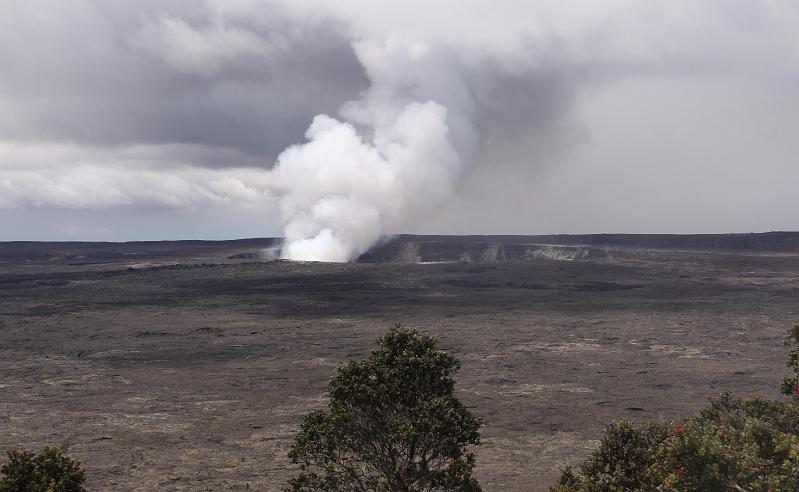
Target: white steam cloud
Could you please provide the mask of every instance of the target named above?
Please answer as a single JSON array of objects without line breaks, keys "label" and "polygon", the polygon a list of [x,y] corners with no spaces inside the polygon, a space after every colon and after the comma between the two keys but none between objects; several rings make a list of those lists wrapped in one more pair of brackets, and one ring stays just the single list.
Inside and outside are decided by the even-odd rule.
[{"label": "white steam cloud", "polygon": [[[325,115],[317,116],[306,133],[308,143],[291,147],[279,156],[273,174],[281,194],[280,207],[285,223],[284,257],[297,260],[328,261],[349,261],[363,253],[383,235],[440,206],[452,193],[456,182],[471,159],[469,145],[456,145],[457,140],[469,144],[471,129],[462,109],[456,105],[444,106],[436,99],[430,80],[441,80],[447,76],[446,65],[438,63],[426,44],[391,40],[383,45],[364,42],[357,44],[355,49],[373,84],[363,97],[346,105],[342,110],[345,120],[338,120]],[[451,121],[461,121],[460,133],[451,126]]]}]

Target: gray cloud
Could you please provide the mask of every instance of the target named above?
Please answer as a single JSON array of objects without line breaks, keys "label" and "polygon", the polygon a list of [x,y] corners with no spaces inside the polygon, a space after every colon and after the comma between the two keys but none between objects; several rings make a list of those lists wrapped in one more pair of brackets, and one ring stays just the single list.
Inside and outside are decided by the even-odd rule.
[{"label": "gray cloud", "polygon": [[321,111],[335,112],[339,105],[366,87],[366,81],[341,27],[332,20],[301,24],[285,18],[277,6],[261,9],[262,22],[226,17],[201,3],[176,1],[150,2],[110,2],[34,0],[4,3],[0,8],[0,99],[4,116],[0,121],[0,139],[30,141],[73,142],[85,145],[118,146],[169,144],[194,144],[209,147],[229,147],[258,157],[262,165],[269,165],[283,148],[300,140],[311,118]]},{"label": "gray cloud", "polygon": [[[280,190],[269,171],[284,148],[304,141],[306,129],[318,113],[350,120],[366,142],[394,124],[375,124],[377,108],[431,100],[447,109],[448,138],[462,159],[456,174],[446,181],[448,189],[419,212],[390,223],[395,232],[645,232],[797,229],[799,167],[792,162],[799,149],[792,132],[799,109],[799,7],[789,1],[702,0],[695,2],[613,0],[585,3],[469,0],[382,2],[302,0],[75,0],[13,0],[0,4],[0,209],[26,210],[23,215],[0,213],[0,240],[37,236],[72,212],[75,225],[51,236],[73,238],[81,231],[108,231],[102,220],[124,214],[145,239],[161,237],[166,226],[148,228],[144,216],[166,225],[176,212],[196,217],[185,233],[195,237],[203,217],[245,217],[234,233],[254,236],[277,231]],[[407,50],[411,57],[365,59],[356,46],[390,43]],[[103,232],[103,237],[133,239],[129,232]],[[209,220],[208,228],[221,227],[219,220]]]}]

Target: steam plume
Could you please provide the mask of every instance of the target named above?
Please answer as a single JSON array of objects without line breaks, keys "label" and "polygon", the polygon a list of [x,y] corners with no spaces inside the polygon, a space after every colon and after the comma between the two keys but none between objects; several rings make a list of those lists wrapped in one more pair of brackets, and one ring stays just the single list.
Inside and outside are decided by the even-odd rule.
[{"label": "steam plume", "polygon": [[435,210],[451,195],[455,184],[472,158],[474,134],[469,113],[471,102],[466,91],[457,91],[458,85],[449,83],[454,79],[452,64],[437,55],[424,43],[391,39],[383,45],[370,42],[355,43],[355,51],[371,81],[371,88],[359,99],[343,106],[341,120],[325,115],[316,116],[306,133],[307,143],[290,147],[279,156],[272,175],[281,194],[280,207],[285,224],[285,245],[282,256],[289,259],[320,261],[349,261],[363,253],[383,235],[392,231],[418,216]]}]

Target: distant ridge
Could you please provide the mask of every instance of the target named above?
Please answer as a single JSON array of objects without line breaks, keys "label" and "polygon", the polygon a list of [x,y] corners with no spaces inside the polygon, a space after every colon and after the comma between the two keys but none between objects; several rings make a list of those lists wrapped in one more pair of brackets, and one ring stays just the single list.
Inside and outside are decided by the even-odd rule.
[{"label": "distant ridge", "polygon": [[431,241],[472,243],[474,242],[489,243],[571,245],[602,246],[622,246],[643,248],[705,250],[722,250],[780,252],[799,252],[799,232],[776,231],[761,233],[693,234],[592,234],[570,235],[566,234],[548,235],[455,235],[451,236],[429,235],[397,235],[391,240],[403,242],[420,242]]},{"label": "distant ridge", "polygon": [[563,259],[567,260],[625,256],[641,250],[706,252],[799,253],[799,232],[770,232],[762,233],[682,235],[678,234],[601,234],[579,235],[469,235],[465,236],[403,235],[394,236],[374,247],[359,258],[359,262],[398,262],[467,261],[484,262],[538,258]]},{"label": "distant ridge", "polygon": [[[483,259],[521,258],[533,255],[578,255],[585,257],[605,254],[602,249],[641,249],[683,251],[786,253],[799,253],[799,232],[769,232],[763,233],[705,234],[627,234],[547,235],[416,235],[402,234],[389,237],[359,258],[360,262],[456,260],[467,256],[476,261]],[[155,258],[178,260],[222,253],[237,258],[259,258],[246,253],[270,249],[276,254],[281,242],[281,238],[251,238],[245,239],[212,241],[191,240],[113,242],[48,242],[26,241],[0,242],[0,263],[66,261],[71,263],[106,262]],[[546,250],[550,246],[564,246],[566,250],[554,252]]]}]

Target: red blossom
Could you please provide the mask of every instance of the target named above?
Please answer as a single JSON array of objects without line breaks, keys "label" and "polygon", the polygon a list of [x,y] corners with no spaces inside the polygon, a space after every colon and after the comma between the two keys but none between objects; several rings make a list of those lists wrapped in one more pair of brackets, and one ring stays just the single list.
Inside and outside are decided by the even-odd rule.
[{"label": "red blossom", "polygon": [[682,436],[685,432],[685,430],[683,426],[677,426],[675,429],[675,434],[678,436]]},{"label": "red blossom", "polygon": [[792,392],[797,395],[799,395],[799,385],[797,385],[793,387]]},{"label": "red blossom", "polygon": [[682,475],[685,473],[685,468],[683,467],[678,467],[674,469],[676,474],[681,476]]}]

